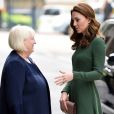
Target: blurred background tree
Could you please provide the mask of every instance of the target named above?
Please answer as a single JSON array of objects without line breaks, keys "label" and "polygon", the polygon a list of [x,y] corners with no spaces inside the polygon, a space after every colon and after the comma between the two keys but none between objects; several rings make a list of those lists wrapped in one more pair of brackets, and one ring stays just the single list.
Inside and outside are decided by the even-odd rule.
[{"label": "blurred background tree", "polygon": [[[100,2],[104,2],[104,0],[0,0],[0,28],[4,28],[8,29],[12,27],[13,25],[18,24],[22,24],[31,26],[36,30],[37,30],[39,22],[38,23],[38,18],[39,18],[43,11],[43,9],[42,11],[44,5],[48,4],[52,4],[67,5],[67,6],[69,5],[73,6],[76,2],[84,2],[91,3]],[[3,3],[4,8],[1,8],[1,6]],[[114,0],[112,0],[110,1],[114,1]]]},{"label": "blurred background tree", "polygon": [[45,3],[44,0],[5,0],[6,11],[4,12],[2,18],[3,16],[3,20],[4,22],[3,27],[6,27],[6,25],[8,29],[9,28],[14,25],[17,24],[23,24],[31,26],[35,29],[37,28],[37,19],[41,12],[41,10],[40,12],[41,8],[44,4]]}]

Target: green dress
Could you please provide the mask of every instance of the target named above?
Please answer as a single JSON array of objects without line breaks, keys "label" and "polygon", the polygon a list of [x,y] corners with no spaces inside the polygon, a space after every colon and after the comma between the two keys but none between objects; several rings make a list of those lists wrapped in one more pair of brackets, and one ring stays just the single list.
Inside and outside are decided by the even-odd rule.
[{"label": "green dress", "polygon": [[101,106],[99,97],[98,92],[95,85],[94,81],[97,80],[101,79],[104,75],[103,71],[105,58],[105,43],[102,38],[98,38],[98,37],[94,39],[89,46],[85,48],[81,48],[81,47],[77,49],[74,53],[72,57],[73,75],[73,80],[67,83],[63,90],[64,91],[65,91],[69,94],[69,98],[70,100],[75,102],[76,104],[77,110],[77,114],[102,114]]}]

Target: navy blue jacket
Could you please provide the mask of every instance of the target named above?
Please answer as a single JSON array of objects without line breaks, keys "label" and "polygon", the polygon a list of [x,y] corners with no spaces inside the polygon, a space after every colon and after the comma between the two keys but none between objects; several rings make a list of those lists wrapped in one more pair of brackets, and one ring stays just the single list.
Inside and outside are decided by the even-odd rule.
[{"label": "navy blue jacket", "polygon": [[33,63],[31,59],[30,58],[31,63],[26,62],[23,58],[22,58],[14,51],[12,51],[7,58],[3,68],[1,80],[0,95],[0,114],[51,114],[51,109],[50,94],[48,85],[47,81],[37,66]]}]

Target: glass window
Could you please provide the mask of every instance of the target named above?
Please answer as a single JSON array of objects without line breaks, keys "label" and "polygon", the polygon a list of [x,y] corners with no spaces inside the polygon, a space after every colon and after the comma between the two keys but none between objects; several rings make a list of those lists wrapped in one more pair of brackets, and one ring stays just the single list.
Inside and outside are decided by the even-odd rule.
[{"label": "glass window", "polygon": [[48,9],[46,10],[45,10],[44,14],[47,15],[59,15],[60,13],[58,9]]}]

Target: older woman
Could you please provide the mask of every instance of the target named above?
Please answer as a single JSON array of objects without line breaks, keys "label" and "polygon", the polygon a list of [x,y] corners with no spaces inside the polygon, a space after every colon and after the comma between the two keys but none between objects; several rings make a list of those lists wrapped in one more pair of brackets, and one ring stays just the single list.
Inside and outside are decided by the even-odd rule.
[{"label": "older woman", "polygon": [[10,32],[9,35],[9,46],[13,49],[7,58],[3,68],[2,74],[1,85],[0,92],[1,90],[0,97],[0,114],[51,114],[51,110],[50,95],[48,84],[45,78],[39,69],[32,60],[29,56],[33,51],[34,44],[36,44],[34,37],[35,35],[35,31],[31,28],[27,26],[24,26],[18,25],[14,27],[13,27]]}]

